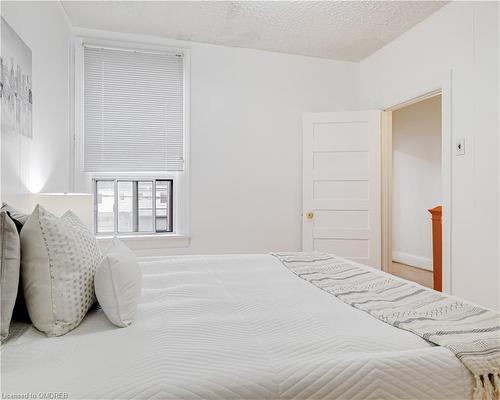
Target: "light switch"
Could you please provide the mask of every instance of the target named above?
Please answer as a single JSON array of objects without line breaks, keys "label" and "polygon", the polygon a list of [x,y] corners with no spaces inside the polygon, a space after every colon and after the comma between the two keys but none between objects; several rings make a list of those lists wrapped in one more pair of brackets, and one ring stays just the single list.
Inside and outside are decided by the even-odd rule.
[{"label": "light switch", "polygon": [[461,139],[457,139],[455,143],[455,154],[456,156],[465,155],[465,138],[459,138]]}]

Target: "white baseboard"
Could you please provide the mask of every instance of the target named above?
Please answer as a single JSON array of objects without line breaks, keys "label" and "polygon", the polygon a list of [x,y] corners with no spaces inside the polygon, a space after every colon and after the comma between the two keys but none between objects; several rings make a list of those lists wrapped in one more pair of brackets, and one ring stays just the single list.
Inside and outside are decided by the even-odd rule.
[{"label": "white baseboard", "polygon": [[431,259],[410,254],[405,252],[393,251],[392,256],[392,260],[399,263],[432,271],[433,269],[433,264]]}]

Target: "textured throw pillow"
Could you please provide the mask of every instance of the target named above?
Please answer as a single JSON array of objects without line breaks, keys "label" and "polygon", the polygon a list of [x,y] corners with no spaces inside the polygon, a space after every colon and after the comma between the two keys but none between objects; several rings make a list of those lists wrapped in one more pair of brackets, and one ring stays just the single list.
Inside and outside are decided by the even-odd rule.
[{"label": "textured throw pillow", "polygon": [[94,236],[78,218],[74,213],[68,211],[60,218],[52,214],[38,204],[21,231],[21,268],[23,279],[23,287],[27,308],[32,322],[36,328],[50,336],[61,336],[77,326],[95,301],[95,295],[93,282],[95,270],[101,259],[99,248]]},{"label": "textured throw pillow", "polygon": [[1,210],[4,211],[9,212],[10,217],[12,218],[18,227],[18,231],[20,231],[20,229],[27,221],[29,217],[29,214],[25,214],[22,212],[13,207],[8,204],[3,202],[2,205]]},{"label": "textured throw pillow", "polygon": [[10,324],[15,303],[17,297],[20,272],[20,241],[18,232],[15,224],[6,211],[1,210],[0,213],[0,252],[1,270],[0,299],[1,303],[0,312],[0,340],[3,341],[8,337]]},{"label": "textured throw pillow", "polygon": [[120,327],[125,327],[129,325],[133,322],[134,317],[140,297],[142,288],[142,274],[134,253],[118,239],[114,238],[111,244],[104,254],[101,262],[97,268],[95,276],[95,290],[98,301],[105,314],[112,323]]}]

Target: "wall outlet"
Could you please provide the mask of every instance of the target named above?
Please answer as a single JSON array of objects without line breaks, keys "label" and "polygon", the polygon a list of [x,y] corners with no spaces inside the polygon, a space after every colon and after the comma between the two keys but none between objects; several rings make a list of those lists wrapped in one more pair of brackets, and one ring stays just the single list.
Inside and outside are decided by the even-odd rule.
[{"label": "wall outlet", "polygon": [[457,139],[455,143],[455,154],[456,156],[465,155],[465,138],[459,138],[461,139]]}]

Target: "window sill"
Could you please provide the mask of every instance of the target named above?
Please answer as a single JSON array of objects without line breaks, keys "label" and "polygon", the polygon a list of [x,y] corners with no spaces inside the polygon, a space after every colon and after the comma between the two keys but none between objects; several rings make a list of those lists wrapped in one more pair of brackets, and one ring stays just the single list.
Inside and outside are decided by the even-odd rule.
[{"label": "window sill", "polygon": [[[168,248],[181,248],[188,247],[190,243],[190,236],[179,234],[166,233],[164,234],[128,235],[117,235],[116,237],[126,244],[130,249],[135,251],[148,250],[158,250]],[[101,249],[105,249],[109,243],[110,243],[114,236],[97,236],[97,241]]]}]

